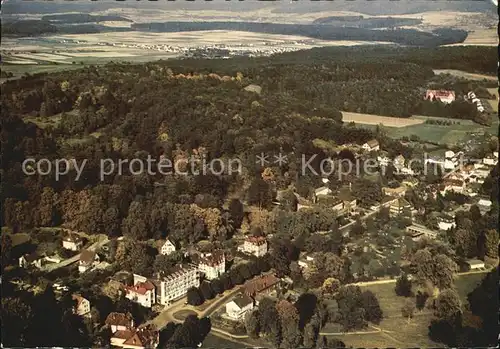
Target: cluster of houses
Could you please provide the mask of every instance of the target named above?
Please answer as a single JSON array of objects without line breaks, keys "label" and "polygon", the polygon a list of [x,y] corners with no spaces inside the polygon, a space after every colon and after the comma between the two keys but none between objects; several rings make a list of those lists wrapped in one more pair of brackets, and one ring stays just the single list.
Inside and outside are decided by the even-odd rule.
[{"label": "cluster of houses", "polygon": [[229,302],[225,306],[225,314],[222,315],[230,320],[237,321],[243,320],[246,314],[257,306],[264,296],[272,296],[280,286],[281,280],[273,274],[265,274],[267,275],[260,276],[247,281],[241,288],[239,293]]},{"label": "cluster of houses", "polygon": [[145,325],[134,327],[134,322],[131,313],[123,313],[111,312],[105,320],[105,324],[110,327],[112,335],[110,342],[111,346],[116,347],[120,347],[126,349],[135,349],[156,348],[159,343],[159,331],[152,325]]},{"label": "cluster of houses", "polygon": [[[217,278],[226,271],[226,259],[223,251],[214,251],[210,253],[198,253],[191,256],[192,262],[189,264],[179,264],[167,274],[159,273],[153,278],[148,278],[134,274],[132,285],[122,285],[122,288],[125,293],[125,297],[145,307],[150,308],[155,304],[159,304],[165,306],[170,306],[172,302],[185,296],[191,287],[199,287],[201,279],[213,280]],[[239,250],[244,253],[260,257],[266,254],[268,250],[268,245],[267,240],[263,237],[250,236],[246,238]],[[175,246],[171,241],[167,240],[160,248],[160,253],[168,255],[176,250]]]},{"label": "cluster of houses", "polygon": [[482,113],[486,110],[485,109],[480,100],[475,94],[473,91],[470,91],[464,99],[468,99],[469,100],[476,105],[478,111]]}]

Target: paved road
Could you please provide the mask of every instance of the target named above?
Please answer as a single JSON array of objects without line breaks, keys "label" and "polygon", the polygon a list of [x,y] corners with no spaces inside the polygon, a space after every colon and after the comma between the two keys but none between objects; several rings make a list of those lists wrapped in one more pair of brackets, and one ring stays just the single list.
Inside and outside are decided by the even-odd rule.
[{"label": "paved road", "polygon": [[[65,267],[78,261],[80,257],[80,253],[59,263],[53,263],[42,266],[41,270],[47,272],[49,272],[60,268]],[[99,240],[87,248],[88,250],[95,251],[104,245],[109,241],[107,236],[101,235],[100,234],[99,239]]]}]

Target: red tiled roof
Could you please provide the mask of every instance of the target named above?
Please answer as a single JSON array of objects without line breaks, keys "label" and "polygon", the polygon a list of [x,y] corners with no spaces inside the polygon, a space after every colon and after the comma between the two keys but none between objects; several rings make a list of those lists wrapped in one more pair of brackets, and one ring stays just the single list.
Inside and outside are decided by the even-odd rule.
[{"label": "red tiled roof", "polygon": [[134,333],[133,331],[129,330],[118,330],[111,336],[114,338],[124,339],[125,340],[131,337]]},{"label": "red tiled roof", "polygon": [[136,293],[143,295],[147,293],[148,291],[152,291],[155,288],[153,284],[149,281],[144,281],[146,282],[140,282],[136,284],[133,286],[125,286],[124,288],[128,291]]},{"label": "red tiled roof", "polygon": [[254,279],[248,281],[243,285],[245,294],[250,296],[254,296],[259,293],[275,285],[279,282],[278,278],[272,274],[268,274],[263,276],[254,278]]},{"label": "red tiled roof", "polygon": [[107,317],[105,321],[105,324],[109,325],[122,326],[131,327],[133,323],[133,319],[131,314],[127,313],[111,312]]},{"label": "red tiled roof", "polygon": [[251,237],[247,237],[246,241],[252,244],[257,245],[262,245],[266,243],[267,243],[267,241],[265,237],[259,236],[249,236]]}]

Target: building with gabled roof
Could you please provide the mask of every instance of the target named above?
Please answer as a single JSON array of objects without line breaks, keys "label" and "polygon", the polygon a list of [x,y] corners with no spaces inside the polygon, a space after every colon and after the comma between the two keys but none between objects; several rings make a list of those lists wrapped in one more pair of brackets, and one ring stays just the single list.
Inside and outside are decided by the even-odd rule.
[{"label": "building with gabled roof", "polygon": [[83,239],[77,235],[73,233],[68,233],[62,240],[62,247],[68,250],[75,251],[76,251],[80,250],[83,246]]},{"label": "building with gabled roof", "polygon": [[225,255],[223,251],[213,251],[215,252],[198,255],[193,256],[193,263],[197,265],[198,269],[203,275],[207,280],[212,280],[217,278],[225,272],[225,265],[226,261],[225,259]]},{"label": "building with gabled roof", "polygon": [[85,249],[81,251],[79,262],[78,269],[80,273],[86,272],[87,270],[91,269],[100,262],[100,259],[98,255],[95,251]]},{"label": "building with gabled roof", "polygon": [[396,216],[400,215],[404,213],[408,213],[411,217],[411,212],[412,208],[411,204],[405,199],[401,197],[399,197],[399,198],[390,204],[390,212],[391,216]]},{"label": "building with gabled roof", "polygon": [[77,302],[73,310],[74,313],[80,316],[90,317],[90,301],[79,294],[73,294],[72,297],[73,300]]},{"label": "building with gabled roof", "polygon": [[134,329],[120,330],[115,332],[111,338],[111,345],[113,346],[120,347],[126,349],[145,349],[156,348],[159,343],[159,331],[152,325],[147,325]]},{"label": "building with gabled roof", "polygon": [[226,313],[229,318],[236,321],[240,321],[243,320],[247,312],[252,310],[254,306],[254,302],[252,298],[245,294],[241,293],[234,298],[226,304]]},{"label": "building with gabled roof", "polygon": [[25,268],[29,266],[33,266],[39,269],[42,267],[43,262],[44,258],[36,253],[37,252],[32,252],[34,253],[22,255],[19,259],[19,266],[23,268]]},{"label": "building with gabled roof", "polygon": [[245,253],[255,255],[253,256],[259,257],[264,256],[268,251],[268,243],[266,238],[262,236],[248,236],[242,245],[238,247],[238,250]]},{"label": "building with gabled roof", "polygon": [[123,331],[130,330],[134,328],[134,321],[132,315],[129,313],[111,312],[107,317],[105,321],[106,325],[110,326],[112,333],[119,331]]},{"label": "building with gabled roof", "polygon": [[160,248],[160,254],[165,255],[169,255],[174,252],[176,251],[176,247],[174,243],[170,240],[168,238],[162,245]]},{"label": "building with gabled roof", "polygon": [[275,290],[278,285],[279,285],[280,279],[275,276],[276,275],[270,274],[265,274],[267,275],[259,276],[247,281],[243,286],[243,291],[246,295],[255,299],[255,297],[261,294],[268,294]]},{"label": "building with gabled roof", "polygon": [[125,297],[143,306],[144,307],[151,308],[154,303],[155,305],[156,299],[155,286],[152,282],[148,281],[143,281],[135,283],[133,286],[124,286],[125,293]]},{"label": "building with gabled roof", "polygon": [[369,152],[374,151],[376,151],[380,150],[380,146],[378,141],[377,139],[373,139],[363,144],[362,147],[365,150]]}]

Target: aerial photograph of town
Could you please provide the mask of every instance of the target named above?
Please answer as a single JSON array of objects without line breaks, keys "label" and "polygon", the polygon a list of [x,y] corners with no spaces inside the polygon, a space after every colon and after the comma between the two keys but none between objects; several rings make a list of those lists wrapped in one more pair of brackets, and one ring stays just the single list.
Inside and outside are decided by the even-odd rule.
[{"label": "aerial photograph of town", "polygon": [[175,1],[1,0],[1,175],[1,348],[114,348],[133,349],[232,348],[318,349],[327,348],[489,348],[499,347],[499,115],[499,21],[497,1],[358,0],[354,1],[250,0]]}]

